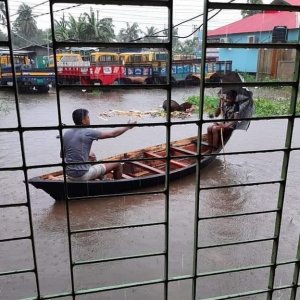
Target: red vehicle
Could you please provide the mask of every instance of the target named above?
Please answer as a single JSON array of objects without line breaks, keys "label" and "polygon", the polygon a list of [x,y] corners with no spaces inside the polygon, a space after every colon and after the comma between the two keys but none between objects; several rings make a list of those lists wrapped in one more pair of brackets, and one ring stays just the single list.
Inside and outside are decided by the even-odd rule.
[{"label": "red vehicle", "polygon": [[100,85],[104,84],[105,85],[117,84],[124,83],[126,73],[125,68],[121,62],[119,54],[112,52],[96,52],[91,54],[91,59],[90,63],[89,74],[90,84]]},{"label": "red vehicle", "polygon": [[119,59],[119,55],[115,53],[103,52],[99,52],[97,53],[92,53],[90,57],[91,61],[83,61],[79,54],[71,53],[61,53],[56,55],[57,61],[57,65],[58,77],[59,83],[64,84],[83,84],[106,85],[117,84],[122,83],[125,77],[125,67],[120,63]]}]

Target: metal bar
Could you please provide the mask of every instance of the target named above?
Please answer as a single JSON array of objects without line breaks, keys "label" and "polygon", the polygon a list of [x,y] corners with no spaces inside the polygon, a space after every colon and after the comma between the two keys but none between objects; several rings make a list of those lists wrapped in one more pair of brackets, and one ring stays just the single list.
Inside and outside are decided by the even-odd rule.
[{"label": "metal bar", "polygon": [[[136,0],[122,0],[122,2],[118,0],[84,0],[84,4],[91,4],[120,5],[127,5],[134,6],[132,5],[141,6],[151,6],[166,7],[170,6],[172,1],[170,0],[149,0],[141,2],[142,1]],[[64,3],[68,4],[72,3],[73,4],[77,3],[79,4],[83,4],[82,0],[72,0],[71,2],[67,0],[49,0],[50,4],[52,5],[56,3]]]},{"label": "metal bar", "polygon": [[43,300],[47,299],[50,300],[60,298],[71,296],[73,296],[70,293],[66,292],[58,294],[54,294],[38,297],[40,298],[34,297],[20,299],[23,300]]},{"label": "metal bar", "polygon": [[31,240],[32,238],[32,236],[30,235],[21,237],[10,238],[2,239],[1,238],[0,243],[9,242],[21,240],[27,239]]},{"label": "metal bar", "polygon": [[266,268],[268,268],[272,265],[270,264],[264,264],[262,265],[258,265],[242,267],[231,269],[226,269],[222,270],[214,271],[199,273],[197,274],[197,278],[220,275],[224,274],[228,274],[240,272],[254,270]]},{"label": "metal bar", "polygon": [[208,2],[208,8],[212,9],[241,10],[251,10],[272,11],[293,11],[300,12],[300,6],[296,5],[284,5],[264,4],[253,4],[235,3],[237,4],[232,3],[212,2]]},{"label": "metal bar", "polygon": [[[33,300],[48,299],[48,300],[71,296],[71,294],[69,293],[62,293],[58,294],[54,294],[45,296],[43,296],[40,298],[32,297],[28,298],[24,298],[21,300]],[[231,299],[246,296],[256,295],[260,294],[267,293],[268,290],[255,290],[257,291],[252,291],[244,293],[239,293],[239,294],[224,296],[230,298],[222,298],[225,299]],[[176,277],[170,278],[170,282],[173,282],[187,280],[191,279],[191,276],[178,276]],[[161,280],[162,281],[156,280],[158,281],[152,281],[151,284],[148,280],[146,285],[150,285],[158,284],[164,282]],[[290,286],[283,286],[275,288],[275,290],[281,290],[290,288]],[[99,293],[103,292],[102,290],[96,291],[95,292],[94,289],[89,293]],[[139,284],[134,286],[130,286],[130,287],[134,287],[143,286],[143,284]],[[205,300],[214,300],[217,298],[205,298],[207,299],[202,299]],[[117,288],[120,289],[124,289],[129,288],[126,286],[124,287]],[[219,297],[217,299],[221,300]],[[84,295],[84,292],[81,294]]]},{"label": "metal bar", "polygon": [[90,232],[101,231],[116,230],[132,228],[138,228],[152,226],[157,226],[166,225],[166,222],[159,222],[155,223],[139,224],[135,224],[120,226],[102,227],[97,228],[83,229],[75,230],[71,231],[71,234],[78,234]]},{"label": "metal bar", "polygon": [[255,49],[299,49],[300,45],[297,43],[267,43],[269,44],[261,43],[234,43],[233,42],[227,43],[220,43],[210,42],[208,38],[207,43],[207,48],[236,48]]},{"label": "metal bar", "polygon": [[[143,90],[156,89],[167,90],[168,86],[167,84],[145,84],[147,85],[139,84],[131,84],[109,85],[104,85],[98,86],[100,85],[86,84],[58,84],[58,88],[62,90],[63,89],[72,89],[77,88],[81,90],[83,88],[95,88],[103,90],[127,90],[135,89],[139,90],[139,89]],[[266,82],[262,81],[256,81],[254,82],[234,82],[234,85],[244,87],[262,87],[264,86],[275,87],[279,85],[282,86],[295,86],[297,82],[291,81],[270,81]],[[205,81],[205,88],[212,88],[226,86],[232,86],[233,83],[223,82],[225,83],[216,83]]]},{"label": "metal bar", "polygon": [[160,284],[160,283],[164,284],[166,281],[164,278],[162,279],[157,279],[139,282],[129,283],[112,286],[108,286],[90,289],[76,291],[76,295],[84,295],[102,292],[105,292],[115,290],[126,289],[136,287],[153,285]]},{"label": "metal bar", "polygon": [[[272,264],[276,265],[279,246],[279,240],[281,228],[282,216],[282,212],[284,204],[285,196],[285,191],[286,187],[290,156],[290,151],[289,151],[291,147],[293,134],[296,111],[297,100],[299,88],[300,70],[299,66],[300,58],[300,50],[298,47],[295,61],[296,61],[294,73],[294,78],[298,85],[292,87],[292,92],[290,104],[290,113],[292,116],[288,119],[288,123],[286,133],[286,137],[285,146],[287,149],[284,154],[282,165],[281,177],[283,181],[280,186],[277,205],[278,211],[276,214],[274,233],[275,238],[273,242],[271,261]],[[270,268],[268,288],[270,289],[267,299],[272,300],[273,295],[273,291],[275,278],[276,266]],[[300,37],[298,34],[298,42],[300,41]]]},{"label": "metal bar", "polygon": [[126,193],[114,194],[101,195],[84,197],[71,197],[73,198],[68,197],[67,199],[70,201],[75,201],[83,199],[87,199],[104,198],[112,198],[120,196],[124,197],[125,196],[136,196],[149,195],[153,195],[158,194],[165,193],[165,190],[154,190],[156,191],[144,192],[130,192]]},{"label": "metal bar", "polygon": [[273,181],[255,182],[245,183],[226,185],[213,186],[203,187],[199,189],[201,190],[211,190],[227,188],[241,187],[250,186],[262,185],[273,184],[278,184],[282,182],[284,180],[275,180],[277,181]]},{"label": "metal bar", "polygon": [[[195,195],[195,200],[194,223],[194,231],[193,254],[193,266],[192,273],[193,277],[192,282],[192,290],[191,299],[194,300],[197,298],[197,277],[196,277],[198,265],[198,248],[199,224],[199,220],[200,185],[201,181],[200,176],[201,175],[200,164],[201,143],[202,137],[203,116],[204,108],[204,101],[205,81],[201,79],[200,84],[200,92],[199,97],[200,101],[199,106],[199,112],[198,116],[199,120],[198,127],[197,151],[198,155],[197,162],[196,178]],[[206,55],[206,40],[207,32],[208,10],[208,0],[203,1],[203,21],[202,44],[201,73],[200,78],[205,78],[205,67]]]},{"label": "metal bar", "polygon": [[165,168],[165,205],[165,240],[164,279],[164,300],[168,300],[169,286],[169,243],[170,235],[169,237],[170,221],[170,159],[171,127],[172,126],[171,119],[171,110],[172,88],[171,84],[172,72],[171,64],[172,62],[172,56],[173,34],[173,26],[172,28],[173,20],[173,0],[170,0],[170,6],[168,10],[168,58],[168,62],[167,85],[167,102],[166,129],[166,152],[167,162]]},{"label": "metal bar", "polygon": [[73,266],[77,266],[84,265],[102,263],[116,261],[128,260],[142,258],[154,257],[159,256],[166,255],[166,253],[164,252],[156,252],[158,253],[153,253],[136,255],[128,256],[124,256],[109,258],[101,259],[97,259],[82,261],[77,261],[73,262]]},{"label": "metal bar", "polygon": [[[282,86],[286,86],[295,87],[297,84],[297,82],[293,81],[273,81],[268,82],[260,81],[256,81],[254,82],[234,82],[234,86],[235,85],[239,87],[266,87],[264,86],[273,87],[278,87],[278,85]],[[210,88],[221,87],[232,86],[233,83],[224,82],[222,83],[215,83],[205,82],[205,87]]]},{"label": "metal bar", "polygon": [[[280,115],[264,117],[244,118],[240,118],[237,120],[267,121],[268,120],[284,120],[288,119],[293,116],[289,114],[287,115]],[[59,130],[60,126],[45,126],[33,127],[27,126],[29,127],[22,127],[21,132],[31,131],[48,131]],[[148,122],[146,123],[141,123],[134,126],[139,127],[158,127],[165,126],[167,122]],[[110,124],[94,125],[90,125],[89,128],[112,128],[122,126],[128,126],[128,123],[119,123],[117,124]],[[189,124],[193,124],[200,125],[200,121],[200,120],[184,120],[180,121],[173,121],[171,122],[174,127],[174,125]],[[15,127],[10,127],[6,128],[0,128],[0,132],[19,132],[19,129]],[[82,126],[64,125],[63,128],[65,129],[78,128],[82,128]],[[201,123],[211,123],[215,122],[215,120],[203,119]],[[219,122],[227,121],[224,119],[218,119]],[[300,115],[293,118],[300,119]]]},{"label": "metal bar", "polygon": [[292,285],[293,286],[291,292],[290,300],[295,300],[297,295],[297,291],[299,278],[300,262],[300,236],[299,234],[298,243],[296,256],[296,260],[295,263],[293,276]]},{"label": "metal bar", "polygon": [[[284,152],[288,151],[290,152],[300,150],[297,148],[291,148],[290,150],[285,148],[281,148],[279,149],[271,149],[257,150],[245,151],[241,151],[222,153],[215,153],[205,154],[201,155],[204,157],[211,156],[226,156],[235,155],[256,154],[265,153]],[[53,164],[30,165],[26,167],[8,167],[0,168],[0,171],[14,171],[23,170],[38,169],[48,167],[58,167],[63,165],[62,163],[56,163],[54,164]],[[166,160],[167,158],[158,159],[148,158],[140,158],[135,160],[131,159],[126,159],[114,160],[114,162],[126,162],[137,161],[144,162],[142,161],[161,160]],[[199,156],[197,155],[179,155],[177,156],[170,156],[171,159],[188,158],[196,158]],[[100,162],[110,162],[112,161],[106,159],[101,161],[93,162],[84,162],[81,164],[96,164]],[[75,163],[66,163],[65,165],[73,165],[77,163]],[[227,185],[230,186],[237,186],[235,185]]]},{"label": "metal bar", "polygon": [[[69,202],[67,198],[66,170],[65,168],[66,166],[64,160],[64,153],[62,137],[63,135],[63,128],[61,112],[60,97],[60,92],[58,86],[58,76],[55,77],[56,95],[59,126],[59,132],[61,151],[61,156],[63,169],[64,181],[64,196],[66,204],[67,231],[68,240],[69,260],[71,268],[70,267],[71,286],[72,298],[75,299],[75,287],[74,274],[72,264],[73,258],[71,237],[70,233],[71,229],[70,221],[69,206]],[[50,15],[51,29],[53,45],[53,54],[56,50],[55,41],[55,26],[54,22],[53,1],[49,0]],[[57,67],[57,62],[56,55],[53,56],[54,62],[54,67],[56,75],[58,74]]]},{"label": "metal bar", "polygon": [[[40,297],[39,275],[37,271],[37,260],[35,246],[35,237],[33,228],[32,211],[31,202],[28,184],[25,184],[26,197],[28,204],[27,208],[28,210],[28,217],[29,221],[30,231],[31,238],[30,238],[32,250],[34,271],[35,277],[35,281],[37,292],[37,296]],[[4,4],[5,8],[5,12],[7,23],[7,31],[9,47],[9,54],[11,59],[12,79],[14,87],[17,87],[17,80],[14,59],[14,55],[12,41],[12,34],[10,24],[11,25],[9,12],[8,1],[5,1]],[[22,163],[23,167],[26,167],[25,147],[24,142],[23,132],[21,131],[22,127],[20,108],[19,101],[18,92],[16,88],[14,90],[15,104],[17,120],[19,135],[20,142],[21,154]],[[25,181],[26,183],[28,180],[28,174],[26,168],[22,168]]]},{"label": "metal bar", "polygon": [[68,89],[72,89],[76,88],[80,89],[85,88],[96,88],[100,90],[130,90],[135,89],[140,90],[138,89],[144,90],[144,89],[148,90],[155,89],[167,90],[168,86],[167,84],[145,84],[147,85],[141,84],[129,84],[109,85],[104,85],[98,86],[100,85],[86,84],[59,84],[58,82],[57,88],[61,90]]},{"label": "metal bar", "polygon": [[[233,299],[243,297],[260,294],[265,293],[266,293],[270,290],[259,290],[257,291],[243,292],[236,294],[229,295],[227,296],[223,296],[211,298],[205,299],[208,300],[218,300],[229,299]],[[282,286],[274,288],[274,291],[278,291],[291,288],[290,284],[285,286]]]},{"label": "metal bar", "polygon": [[[14,204],[2,204],[1,203],[0,208],[6,208],[11,207],[9,208],[14,207],[21,207],[26,206],[27,208],[28,204],[29,203],[16,203]],[[1,173],[1,169],[0,171]]]},{"label": "metal bar", "polygon": [[[10,47],[10,42],[8,41],[2,41],[4,40],[0,41],[0,47]],[[5,2],[4,0],[3,2]]]},{"label": "metal bar", "polygon": [[0,272],[0,277],[2,276],[6,276],[20,274],[29,273],[33,273],[31,272],[35,273],[35,269],[33,268],[31,269],[24,269],[12,271],[2,272]]},{"label": "metal bar", "polygon": [[12,85],[13,86],[5,85],[0,85],[0,90],[9,90],[14,91],[15,87]]},{"label": "metal bar", "polygon": [[260,211],[254,212],[241,213],[231,214],[227,214],[214,216],[206,217],[199,217],[198,219],[199,221],[204,220],[208,220],[217,219],[235,217],[247,216],[254,215],[265,214],[274,213],[278,211],[277,209],[275,210]]},{"label": "metal bar", "polygon": [[219,244],[212,245],[202,246],[197,247],[197,250],[209,249],[212,248],[223,247],[239,245],[246,244],[262,242],[275,240],[277,238],[275,237],[271,237],[273,238],[268,238],[256,239],[244,241],[239,241],[227,243]]},{"label": "metal bar", "polygon": [[96,42],[77,41],[71,42],[55,41],[53,45],[56,49],[68,47],[87,47],[108,48],[116,48],[116,50],[119,48],[138,48],[142,49],[149,48],[160,49],[165,48],[166,50],[170,50],[170,48],[169,43],[164,42],[160,43],[144,43],[134,42],[130,43],[114,42],[110,43],[100,42]]}]

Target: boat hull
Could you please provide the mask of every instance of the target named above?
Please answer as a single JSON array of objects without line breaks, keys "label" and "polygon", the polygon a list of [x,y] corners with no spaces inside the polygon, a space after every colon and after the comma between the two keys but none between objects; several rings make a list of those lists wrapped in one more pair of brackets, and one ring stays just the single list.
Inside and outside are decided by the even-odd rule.
[{"label": "boat hull", "polygon": [[[33,185],[35,188],[43,190],[56,200],[61,200],[65,198],[65,187],[67,190],[67,194],[69,198],[73,198],[94,197],[106,195],[117,195],[126,192],[148,187],[160,185],[165,183],[166,178],[165,174],[154,174],[149,176],[126,179],[114,180],[103,180],[81,181],[69,181],[67,180],[65,185],[63,180],[58,181],[47,179],[43,179],[40,177],[35,177],[29,180],[29,183]],[[170,172],[169,179],[172,181],[186,176],[195,172],[197,163],[195,163],[186,167]],[[200,162],[200,168],[203,168],[210,164],[217,156],[207,156]]]}]

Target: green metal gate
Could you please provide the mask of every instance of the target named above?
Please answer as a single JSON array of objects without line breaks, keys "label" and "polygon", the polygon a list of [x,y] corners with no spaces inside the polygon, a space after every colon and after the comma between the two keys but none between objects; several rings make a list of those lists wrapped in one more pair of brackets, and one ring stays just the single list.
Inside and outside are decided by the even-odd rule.
[{"label": "green metal gate", "polygon": [[[71,289],[67,292],[48,295],[41,294],[40,282],[36,251],[36,245],[37,241],[34,232],[34,217],[28,183],[28,171],[48,167],[63,167],[66,181],[65,169],[66,165],[63,161],[59,164],[27,165],[25,157],[24,134],[40,130],[47,132],[58,129],[61,146],[63,130],[75,127],[64,125],[62,121],[60,93],[66,88],[76,88],[76,85],[61,85],[56,77],[58,118],[59,126],[28,127],[22,125],[19,103],[19,97],[16,87],[16,76],[15,71],[13,86],[1,86],[1,89],[13,90],[14,94],[18,123],[17,127],[0,128],[1,133],[17,133],[20,140],[22,165],[18,167],[0,167],[0,172],[23,172],[26,189],[26,201],[18,204],[1,204],[0,209],[5,210],[15,207],[23,207],[28,210],[30,233],[25,236],[6,238],[0,240],[0,244],[26,239],[31,241],[33,268],[2,271],[0,277],[31,273],[35,275],[36,293],[27,299],[79,299],[85,295],[87,300],[91,294],[100,295],[104,292],[119,290],[128,290],[146,286],[162,286],[161,293],[163,299],[171,299],[170,292],[173,284],[189,282],[190,286],[190,299],[208,299],[201,296],[201,289],[198,285],[203,279],[224,274],[229,275],[246,271],[267,270],[268,274],[268,285],[261,289],[255,289],[239,293],[231,293],[214,297],[209,299],[254,299],[260,296],[269,299],[279,299],[275,292],[287,290],[290,299],[296,299],[298,284],[300,257],[300,242],[294,246],[295,252],[295,259],[287,261],[278,261],[279,241],[290,157],[292,151],[300,151],[299,147],[292,147],[292,140],[295,120],[300,118],[296,113],[299,82],[299,43],[288,43],[284,44],[272,43],[207,43],[206,39],[210,12],[219,12],[219,10],[237,10],[293,11],[300,12],[300,6],[292,6],[272,4],[264,5],[241,4],[236,1],[229,1],[229,3],[204,1],[202,60],[206,61],[206,48],[277,49],[296,49],[297,55],[294,79],[290,81],[282,81],[250,82],[236,83],[237,86],[258,87],[270,87],[285,86],[291,88],[290,108],[288,114],[279,116],[255,118],[255,120],[287,120],[285,147],[279,149],[233,152],[217,154],[223,156],[268,153],[283,153],[281,177],[276,180],[262,181],[238,184],[210,186],[202,186],[200,177],[201,172],[199,168],[200,160],[199,148],[197,156],[198,166],[196,178],[194,218],[194,234],[193,253],[193,270],[189,275],[175,276],[170,276],[169,272],[170,234],[170,177],[166,175],[166,183],[163,191],[141,192],[129,193],[124,195],[163,195],[165,203],[165,219],[160,222],[109,227],[72,229],[69,205],[73,200],[65,194],[66,218],[68,230],[68,241]],[[148,227],[153,228],[157,226],[164,226],[164,250],[160,251],[121,257],[80,261],[75,260],[73,256],[72,236],[85,233]],[[119,261],[129,261],[135,259],[145,259],[150,257],[163,257],[163,273],[157,278],[152,280],[133,282],[116,285],[98,286],[88,289],[80,289],[75,285],[76,267]],[[279,184],[278,199],[276,207],[272,209],[243,213],[230,212],[222,215],[208,216],[200,216],[201,195],[207,191],[241,187],[254,187],[258,189],[263,185]],[[275,214],[274,232],[272,236],[212,245],[200,245],[199,235],[203,221],[223,219],[236,217],[264,215]],[[52,31],[52,36],[55,37],[54,11],[53,7],[55,3],[80,4],[102,4],[132,6],[155,7],[168,8],[168,41],[159,43],[146,43],[138,41],[123,43],[90,42],[72,41],[58,41],[53,38],[53,51],[65,47],[93,47],[118,49],[123,48],[133,48],[166,49],[169,53],[169,65],[171,65],[172,47],[173,0],[155,0],[143,1],[131,0],[77,1],[49,0]],[[239,245],[262,243],[267,241],[272,242],[272,254],[269,261],[258,265],[245,266],[208,272],[200,272],[198,265],[200,252],[219,247],[228,247]],[[204,118],[203,109],[205,88],[214,87],[225,87],[231,85],[224,83],[212,83],[201,81],[200,92],[200,109],[198,119],[194,121],[172,121],[170,109],[170,101],[172,97],[171,76],[171,68],[168,68],[168,82],[164,84],[144,86],[128,85],[100,86],[100,90],[139,89],[164,89],[167,93],[167,97],[169,105],[166,121],[162,123],[138,123],[135,127],[158,126],[164,126],[166,130],[166,143],[170,146],[172,127],[193,124],[197,124],[199,142],[202,132],[202,125],[213,122]],[[275,285],[276,268],[286,265],[292,266],[293,270],[292,278],[289,284],[283,285]],[[12,35],[11,26],[7,26],[8,32],[8,41],[2,41],[0,46],[9,48],[11,57],[13,57],[13,52],[11,40]],[[170,170],[170,147],[168,147],[167,163],[167,174]],[[205,69],[202,65],[201,78],[205,78]],[[8,0],[3,1],[8,12]],[[10,25],[9,13],[5,16]],[[128,126],[125,124],[116,124],[112,126]],[[57,63],[55,58],[55,68],[57,72]]]}]

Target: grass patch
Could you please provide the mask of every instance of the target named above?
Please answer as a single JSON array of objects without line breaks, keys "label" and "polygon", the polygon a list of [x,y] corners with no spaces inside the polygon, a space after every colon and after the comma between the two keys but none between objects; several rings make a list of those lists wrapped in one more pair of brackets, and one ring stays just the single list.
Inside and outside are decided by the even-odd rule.
[{"label": "grass patch", "polygon": [[[259,117],[265,117],[279,115],[284,115],[289,113],[289,108],[290,104],[289,101],[279,100],[274,101],[270,99],[256,98],[258,99],[254,99],[255,109],[254,116]],[[204,112],[208,114],[214,114],[215,111],[219,104],[219,100],[218,97],[205,96],[204,105]],[[198,107],[199,105],[199,96],[189,96],[186,101]],[[298,100],[296,108],[296,114],[300,114],[300,103]]]}]

